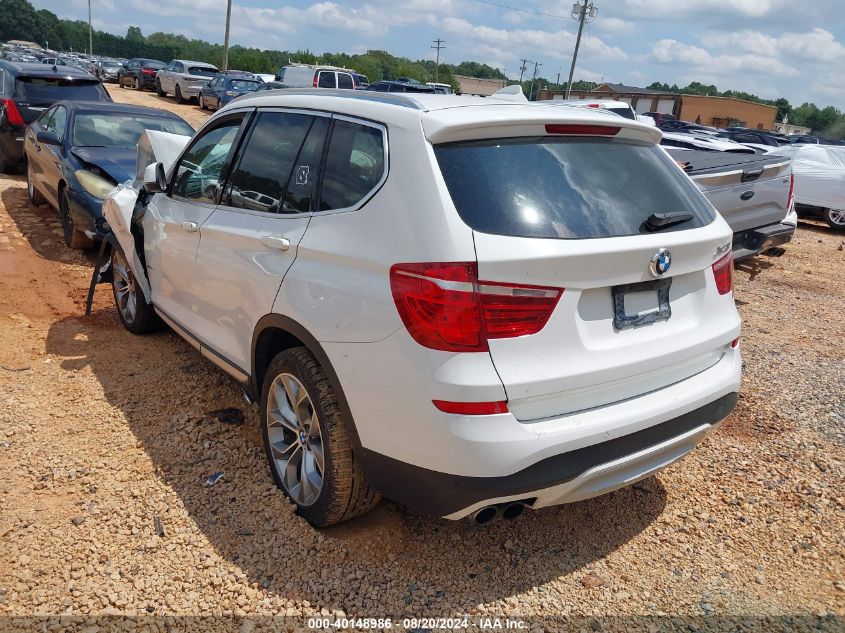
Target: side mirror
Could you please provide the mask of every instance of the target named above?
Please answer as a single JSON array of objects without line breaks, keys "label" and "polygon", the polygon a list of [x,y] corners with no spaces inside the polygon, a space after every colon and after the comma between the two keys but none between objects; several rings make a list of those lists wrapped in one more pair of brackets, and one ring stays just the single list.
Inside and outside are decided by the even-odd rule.
[{"label": "side mirror", "polygon": [[50,130],[39,130],[36,135],[36,139],[38,143],[47,145],[58,146],[62,146],[62,141],[54,131]]},{"label": "side mirror", "polygon": [[159,193],[166,192],[168,184],[164,166],[160,161],[149,165],[145,168],[144,177],[144,187],[147,192],[152,193]]}]

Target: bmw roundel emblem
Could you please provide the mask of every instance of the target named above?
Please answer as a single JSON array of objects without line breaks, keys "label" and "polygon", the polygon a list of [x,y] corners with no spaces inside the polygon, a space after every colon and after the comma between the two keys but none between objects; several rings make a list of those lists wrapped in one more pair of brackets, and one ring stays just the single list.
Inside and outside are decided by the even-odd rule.
[{"label": "bmw roundel emblem", "polygon": [[670,269],[671,263],[671,254],[669,250],[661,247],[651,258],[649,265],[649,272],[655,277],[659,277],[665,274]]}]

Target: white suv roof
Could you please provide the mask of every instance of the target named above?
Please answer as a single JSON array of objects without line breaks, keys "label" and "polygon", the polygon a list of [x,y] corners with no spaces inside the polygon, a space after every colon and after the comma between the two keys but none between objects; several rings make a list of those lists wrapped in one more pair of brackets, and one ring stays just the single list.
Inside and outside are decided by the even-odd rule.
[{"label": "white suv roof", "polygon": [[545,124],[594,125],[620,127],[617,138],[634,138],[648,142],[659,143],[662,133],[654,127],[619,117],[605,110],[563,105],[555,108],[538,108],[524,103],[488,98],[420,93],[383,93],[364,91],[317,89],[306,89],[275,90],[264,94],[248,94],[232,102],[227,110],[239,107],[294,107],[318,109],[371,119],[391,125],[417,124],[422,120],[428,139],[434,143],[478,138],[546,135]]}]

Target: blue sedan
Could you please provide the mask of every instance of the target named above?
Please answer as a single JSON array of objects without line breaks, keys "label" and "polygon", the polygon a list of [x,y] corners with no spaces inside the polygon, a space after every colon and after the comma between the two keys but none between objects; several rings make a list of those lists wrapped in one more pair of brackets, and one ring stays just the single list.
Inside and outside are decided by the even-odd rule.
[{"label": "blue sedan", "polygon": [[114,103],[98,102],[61,101],[46,110],[27,129],[24,142],[28,195],[34,205],[48,203],[60,212],[66,245],[76,249],[89,248],[107,232],[101,212],[103,199],[118,184],[135,177],[138,141],[146,129],[192,136],[195,130],[177,115],[158,109]]},{"label": "blue sedan", "polygon": [[213,108],[220,109],[237,97],[256,90],[263,82],[252,74],[240,74],[220,73],[200,90],[198,97],[198,102],[201,109]]}]

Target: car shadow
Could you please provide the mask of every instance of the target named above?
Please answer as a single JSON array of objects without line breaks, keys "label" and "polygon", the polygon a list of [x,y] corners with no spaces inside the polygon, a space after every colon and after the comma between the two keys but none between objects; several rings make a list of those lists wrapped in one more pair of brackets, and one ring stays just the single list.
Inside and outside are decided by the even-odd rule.
[{"label": "car shadow", "polygon": [[[66,263],[81,264],[93,264],[97,251],[93,249],[86,251],[75,251],[66,246],[59,212],[47,203],[37,206],[33,205],[29,200],[26,187],[5,187],[0,194],[0,200],[20,232],[38,255],[45,259]],[[19,176],[20,181],[25,185],[26,181],[25,176]]]},{"label": "car shadow", "polygon": [[[95,305],[101,306],[88,318],[67,317],[51,325],[45,349],[66,371],[92,371],[106,400],[125,420],[136,441],[153,463],[155,475],[176,494],[193,522],[220,555],[264,591],[285,600],[308,600],[312,605],[354,613],[370,600],[379,612],[425,614],[472,613],[476,605],[522,593],[566,574],[587,573],[592,564],[617,550],[649,526],[666,508],[666,491],[657,477],[593,500],[525,513],[520,519],[477,526],[469,520],[454,522],[412,512],[386,501],[366,515],[328,529],[316,530],[295,514],[293,507],[272,483],[263,452],[257,407],[247,407],[237,386],[179,337],[167,330],[140,338],[123,330],[112,307],[103,307],[102,286]],[[212,412],[226,407],[244,411],[241,425],[218,420]],[[221,480],[207,487],[206,481],[213,473],[223,473]],[[160,518],[167,534],[169,518],[165,512]],[[624,569],[606,572],[624,576]],[[184,524],[175,514],[171,520]]]},{"label": "car shadow", "polygon": [[831,228],[825,221],[820,218],[811,218],[801,217],[798,222],[798,229],[802,230],[836,237],[837,236],[841,236],[845,239],[845,233],[838,232]]}]

